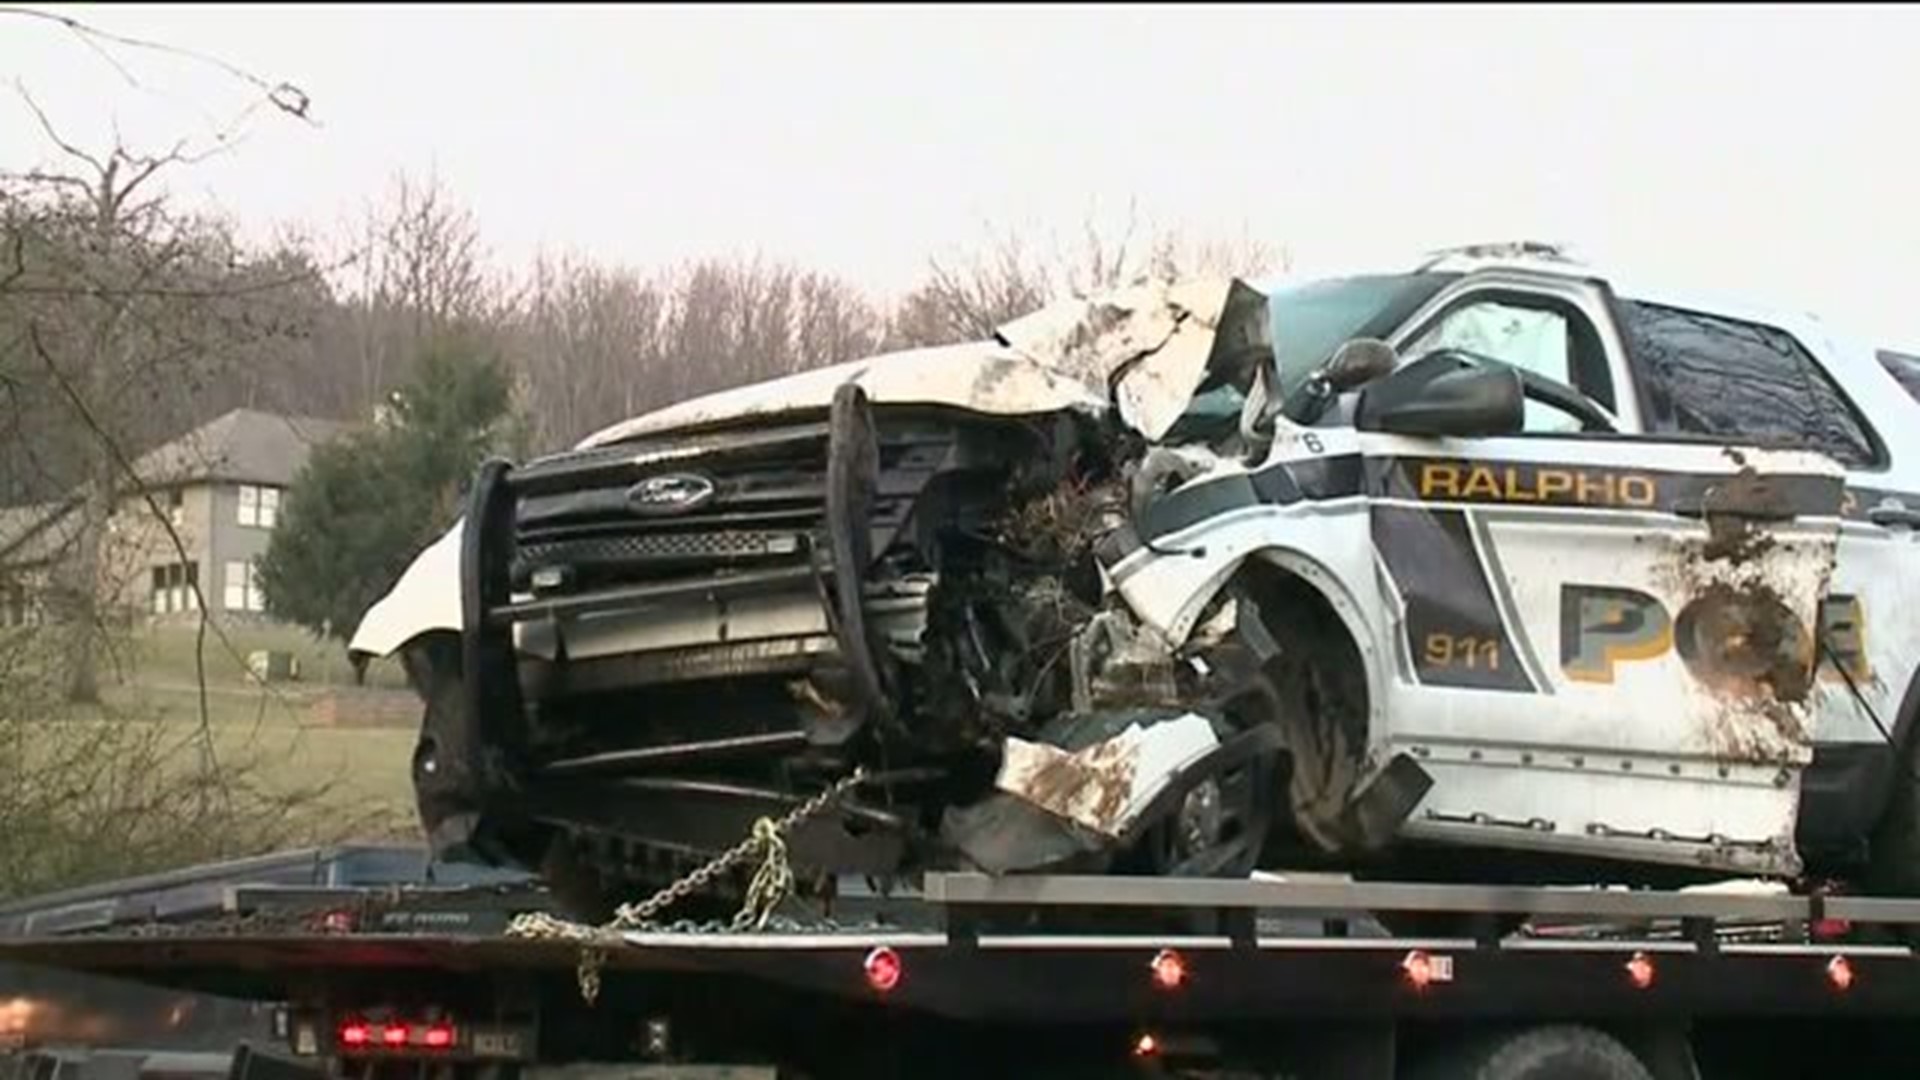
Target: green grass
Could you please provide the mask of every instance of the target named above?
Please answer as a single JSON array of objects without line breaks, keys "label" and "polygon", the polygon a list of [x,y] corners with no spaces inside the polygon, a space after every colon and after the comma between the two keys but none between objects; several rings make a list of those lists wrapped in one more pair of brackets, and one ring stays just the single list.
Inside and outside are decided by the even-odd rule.
[{"label": "green grass", "polygon": [[[210,628],[205,638],[206,716],[216,752],[223,762],[241,763],[261,785],[293,792],[324,784],[332,789],[311,808],[317,833],[325,833],[329,819],[343,824],[373,821],[372,834],[335,839],[418,838],[409,767],[418,722],[411,692],[397,663],[383,659],[369,666],[365,687],[402,696],[409,719],[405,726],[329,726],[310,723],[312,706],[334,690],[354,687],[343,646],[290,627],[227,626],[225,644]],[[196,628],[191,624],[144,628],[133,636],[120,683],[105,689],[106,703],[117,715],[197,732],[202,717],[196,656]],[[299,679],[261,683],[245,668],[245,656],[260,649],[292,653],[299,661]]]},{"label": "green grass", "polygon": [[[300,679],[285,686],[352,686],[353,673],[341,642],[322,641],[303,631],[286,627],[235,624],[225,626],[225,642],[211,627],[205,636],[204,655],[209,685],[257,685],[245,668],[245,658],[254,650],[265,650],[289,653],[298,660]],[[129,667],[132,679],[151,684],[194,683],[196,676],[196,627],[191,623],[142,629],[134,635]],[[405,690],[405,677],[396,661],[382,659],[368,667],[366,686]]]},{"label": "green grass", "polygon": [[[266,721],[228,705],[213,710],[204,730],[197,709],[164,704],[128,692],[98,707],[63,706],[0,724],[0,754],[8,765],[7,805],[0,815],[0,899],[268,851],[355,841],[420,842],[405,768],[412,737],[407,731],[326,729]],[[204,731],[209,734],[218,769],[206,770]]]},{"label": "green grass", "polygon": [[[339,836],[334,839],[374,839],[396,836],[412,839],[414,804],[408,768],[417,731],[412,727],[330,727],[305,724],[300,700],[271,686],[239,691],[209,687],[206,713],[215,751],[222,763],[239,767],[265,789],[291,792],[326,785],[330,790],[303,812],[312,814],[315,829],[322,834],[329,819],[371,830],[371,835]],[[201,717],[198,695],[192,688],[162,689],[131,687],[107,694],[109,705],[121,714],[180,729],[183,738],[197,732]]]},{"label": "green grass", "polygon": [[[336,647],[288,631],[253,627],[231,630],[231,648],[208,636],[204,691],[195,671],[192,628],[144,629],[101,662],[101,705],[75,706],[62,699],[61,640],[51,635],[15,635],[0,641],[0,828],[0,898],[267,850],[354,841],[421,842],[408,768],[420,718],[418,701],[392,666],[370,672],[369,690],[351,689],[351,672]],[[244,654],[260,648],[290,651],[301,657],[303,679],[260,683],[245,669]],[[209,748],[218,769],[206,769]]]}]

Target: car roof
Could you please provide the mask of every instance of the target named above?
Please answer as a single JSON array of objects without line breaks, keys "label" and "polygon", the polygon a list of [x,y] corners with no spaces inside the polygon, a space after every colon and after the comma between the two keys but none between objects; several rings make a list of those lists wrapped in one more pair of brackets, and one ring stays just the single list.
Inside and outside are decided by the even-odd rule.
[{"label": "car roof", "polygon": [[[1653,268],[1593,261],[1564,244],[1526,240],[1462,245],[1429,252],[1422,258],[1401,263],[1399,267],[1376,266],[1371,273],[1442,273],[1466,276],[1508,274],[1560,278],[1603,284],[1621,299],[1720,316],[1774,327],[1789,333],[1849,370],[1846,379],[1874,378],[1866,369],[1878,365],[1873,348],[1852,334],[1834,326],[1814,312],[1766,302],[1721,289],[1681,280]],[[1291,278],[1259,283],[1264,292],[1282,288],[1303,279]]]},{"label": "car roof", "polygon": [[1654,270],[1615,263],[1601,264],[1583,257],[1562,246],[1525,241],[1508,244],[1471,245],[1432,253],[1428,260],[1417,267],[1419,271],[1469,274],[1500,271],[1602,282],[1623,299],[1704,312],[1791,329],[1822,321],[1812,311],[1791,309],[1694,282],[1679,280]]},{"label": "car roof", "polygon": [[1876,348],[1852,332],[1829,322],[1814,311],[1771,304],[1724,290],[1675,279],[1659,272],[1613,264],[1604,265],[1576,256],[1563,247],[1529,242],[1477,245],[1434,252],[1415,268],[1420,272],[1470,274],[1507,272],[1604,283],[1617,297],[1626,300],[1674,308],[1769,326],[1786,332],[1818,352],[1855,395],[1874,382],[1893,378],[1880,363]]},{"label": "car roof", "polygon": [[[1428,252],[1425,257],[1395,266],[1376,264],[1358,274],[1433,273],[1468,275],[1507,273],[1602,283],[1623,299],[1721,315],[1801,332],[1822,322],[1814,312],[1783,307],[1692,282],[1676,280],[1656,270],[1593,261],[1560,244],[1523,240],[1467,245]],[[1323,275],[1286,276],[1249,283],[1268,293],[1319,277],[1345,277],[1349,272]]]}]

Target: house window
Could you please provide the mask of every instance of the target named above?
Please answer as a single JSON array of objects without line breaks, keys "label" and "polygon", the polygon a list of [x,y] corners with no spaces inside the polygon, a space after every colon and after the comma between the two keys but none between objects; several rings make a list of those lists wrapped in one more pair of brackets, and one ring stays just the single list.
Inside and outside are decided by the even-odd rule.
[{"label": "house window", "polygon": [[279,488],[254,485],[241,485],[239,489],[238,523],[243,526],[271,529],[275,526],[281,493]]},{"label": "house window", "polygon": [[225,563],[224,584],[224,609],[230,611],[241,611],[258,612],[264,610],[264,598],[258,582],[258,575],[253,563],[233,561]]},{"label": "house window", "polygon": [[174,488],[165,493],[164,502],[171,525],[177,529],[184,524],[184,491],[178,488]]},{"label": "house window", "polygon": [[154,566],[151,571],[151,605],[153,613],[160,614],[194,611],[197,605],[196,590],[198,583],[197,564],[193,563]]}]

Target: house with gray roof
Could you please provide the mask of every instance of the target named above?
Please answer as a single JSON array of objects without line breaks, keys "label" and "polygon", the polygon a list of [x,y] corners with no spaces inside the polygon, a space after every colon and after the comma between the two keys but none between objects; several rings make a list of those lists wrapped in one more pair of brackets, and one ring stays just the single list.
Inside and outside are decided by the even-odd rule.
[{"label": "house with gray roof", "polygon": [[[314,447],[340,435],[348,426],[337,421],[236,409],[146,453],[134,463],[145,492],[129,489],[119,495],[103,541],[101,590],[114,604],[164,619],[196,612],[195,585],[213,612],[258,618],[264,607],[253,567],[266,548],[287,490]],[[63,499],[35,506],[0,508],[0,626],[37,621],[36,594],[43,592],[52,570],[76,540],[87,492],[81,489]]]}]

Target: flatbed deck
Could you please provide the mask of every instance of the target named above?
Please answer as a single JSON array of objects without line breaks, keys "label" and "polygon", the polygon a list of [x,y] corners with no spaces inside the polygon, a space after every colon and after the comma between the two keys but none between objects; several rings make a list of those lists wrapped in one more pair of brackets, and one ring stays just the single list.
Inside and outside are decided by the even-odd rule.
[{"label": "flatbed deck", "polygon": [[[476,1022],[521,1024],[511,1060],[525,1066],[558,1064],[554,1032],[576,1053],[605,1044],[605,1028],[676,1031],[674,1045],[818,1063],[824,1032],[854,1033],[899,1055],[951,1057],[979,1037],[1031,1064],[1045,1047],[1105,1047],[1122,1060],[1164,1056],[1187,1044],[1203,1057],[1233,1046],[1275,1053],[1331,1041],[1346,1046],[1319,1075],[1393,1075],[1391,1060],[1458,1026],[1576,1021],[1635,1038],[1729,1024],[1838,1033],[1829,1052],[1892,1053],[1879,1031],[1920,1018],[1920,958],[1901,933],[1920,924],[1920,901],[1699,892],[1254,880],[929,875],[922,896],[882,904],[860,924],[733,932],[696,928],[627,930],[605,951],[596,1001],[582,1001],[576,976],[582,948],[575,941],[508,936],[508,920],[533,894],[496,889],[234,888],[217,915],[98,926],[0,939],[0,959],[289,1004],[309,1034],[297,1057],[350,1063],[365,1056],[336,1043],[338,1017],[389,1004],[402,1011],[429,1003]],[[1376,912],[1466,915],[1468,933],[1444,937],[1391,936],[1371,918]],[[1213,921],[1214,932],[1169,932],[1169,915]],[[441,1048],[443,1061],[482,1061],[471,1044]],[[1502,935],[1500,915],[1528,916],[1530,930]],[[1052,930],[1019,925],[1043,917]]]}]

